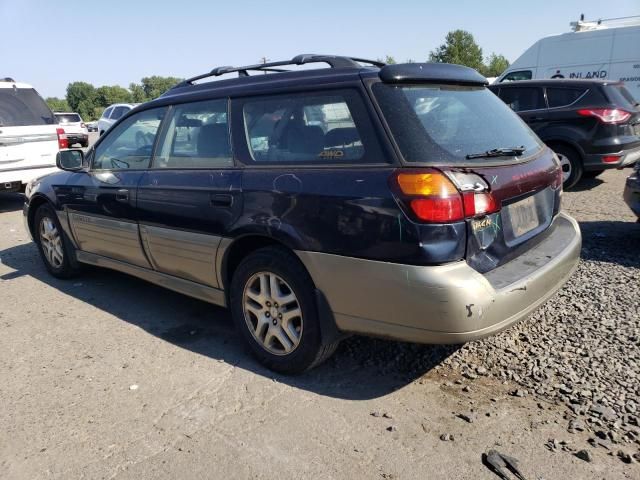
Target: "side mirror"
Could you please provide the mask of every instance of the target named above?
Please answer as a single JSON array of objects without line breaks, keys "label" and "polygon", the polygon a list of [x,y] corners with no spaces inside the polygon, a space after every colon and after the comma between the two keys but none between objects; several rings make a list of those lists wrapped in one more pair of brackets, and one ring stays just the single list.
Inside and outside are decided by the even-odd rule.
[{"label": "side mirror", "polygon": [[69,150],[62,150],[57,153],[56,160],[56,166],[62,170],[75,172],[80,171],[84,169],[84,154],[82,150],[76,149]]}]

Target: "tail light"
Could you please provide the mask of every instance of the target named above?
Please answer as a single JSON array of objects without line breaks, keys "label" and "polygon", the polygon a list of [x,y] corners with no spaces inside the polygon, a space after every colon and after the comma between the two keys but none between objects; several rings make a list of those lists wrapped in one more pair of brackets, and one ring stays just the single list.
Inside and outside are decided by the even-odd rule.
[{"label": "tail light", "polygon": [[65,132],[63,128],[57,128],[56,130],[58,141],[59,149],[65,149],[69,148],[68,140]]},{"label": "tail light", "polygon": [[602,123],[609,124],[616,124],[623,123],[630,119],[632,113],[619,109],[609,109],[596,108],[592,109],[581,109],[576,112],[582,116],[589,116],[598,118]]},{"label": "tail light", "polygon": [[500,209],[500,205],[490,193],[471,191],[460,192],[451,180],[443,172],[433,169],[416,172],[410,172],[401,171],[395,175],[395,183],[403,199],[417,218],[421,221],[433,223],[446,223],[460,221],[466,218],[480,216],[495,212]]},{"label": "tail light", "polygon": [[86,128],[86,124],[83,122],[81,122],[80,127],[82,128]]},{"label": "tail light", "polygon": [[603,163],[616,163],[620,160],[621,156],[622,155],[605,155],[607,156],[603,156],[601,159]]}]

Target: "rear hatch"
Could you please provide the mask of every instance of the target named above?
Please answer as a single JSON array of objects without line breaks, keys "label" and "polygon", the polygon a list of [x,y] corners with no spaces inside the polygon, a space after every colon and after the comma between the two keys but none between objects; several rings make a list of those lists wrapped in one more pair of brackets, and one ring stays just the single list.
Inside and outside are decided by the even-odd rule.
[{"label": "rear hatch", "polygon": [[55,157],[59,149],[57,132],[53,114],[35,90],[31,88],[21,88],[18,84],[7,82],[0,82],[0,171],[17,171],[55,166]]},{"label": "rear hatch", "polygon": [[[609,117],[613,116],[608,123],[615,125],[616,131],[614,135],[624,137],[638,137],[630,141],[635,140],[640,147],[640,104],[624,86],[623,84],[609,84],[603,87],[604,92],[608,100],[615,108],[613,112],[605,112]],[[626,141],[622,143],[631,143]]]},{"label": "rear hatch", "polygon": [[55,117],[58,124],[64,129],[66,134],[88,134],[86,126],[83,122],[79,114],[73,113],[54,113]]},{"label": "rear hatch", "polygon": [[397,200],[409,218],[417,223],[434,226],[434,232],[443,224],[464,221],[466,225],[465,259],[474,269],[484,273],[508,261],[531,247],[544,237],[559,210],[561,191],[561,170],[554,155],[513,111],[482,85],[483,78],[479,82],[448,84],[441,79],[433,83],[375,83],[371,88],[405,165],[398,174]]}]

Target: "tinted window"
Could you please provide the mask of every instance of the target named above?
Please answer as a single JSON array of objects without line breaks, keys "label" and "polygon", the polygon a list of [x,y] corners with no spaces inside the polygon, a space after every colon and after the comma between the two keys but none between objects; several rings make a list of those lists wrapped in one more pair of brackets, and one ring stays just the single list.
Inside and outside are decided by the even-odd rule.
[{"label": "tinted window", "polygon": [[550,108],[555,108],[569,105],[573,103],[585,93],[587,89],[565,88],[549,87],[546,89],[547,93],[547,100]]},{"label": "tinted window", "polygon": [[77,114],[54,114],[56,119],[59,124],[73,123],[82,122],[82,121],[81,117]]},{"label": "tinted window", "polygon": [[156,135],[161,121],[166,111],[165,107],[144,111],[129,117],[116,127],[108,131],[104,138],[96,147],[93,165],[93,169],[133,169],[148,168]]},{"label": "tinted window", "polygon": [[509,88],[501,88],[500,93],[500,98],[516,112],[546,108],[545,106],[542,89],[537,87],[511,87]]},{"label": "tinted window", "polygon": [[211,101],[184,104],[175,106],[159,154],[154,159],[153,168],[219,168],[233,165],[229,137],[229,130],[227,116],[227,100],[215,100]]},{"label": "tinted window", "polygon": [[109,107],[103,112],[102,117],[108,119],[110,114],[112,111],[113,107]]},{"label": "tinted window", "polygon": [[633,109],[638,105],[638,102],[626,88],[622,85],[607,85],[604,89],[609,100],[617,106],[622,108]]},{"label": "tinted window", "polygon": [[131,109],[125,106],[117,106],[119,107],[114,107],[114,109],[111,115],[110,119],[112,120],[116,120],[120,118]]},{"label": "tinted window", "polygon": [[0,88],[0,127],[5,126],[22,126],[54,124],[54,118],[50,109],[34,89],[14,88]]},{"label": "tinted window", "polygon": [[[482,87],[432,86],[402,86],[379,83],[374,85],[374,92],[395,139],[405,159],[410,162],[433,163],[468,163],[466,155],[503,147],[525,147],[524,155],[528,156],[538,151],[541,147],[537,138],[524,122],[490,91]],[[508,163],[513,158],[505,158]]]},{"label": "tinted window", "polygon": [[532,78],[532,70],[525,70],[519,71],[511,72],[504,77],[501,81],[502,82],[529,80]]},{"label": "tinted window", "polygon": [[314,94],[274,97],[264,100],[250,100],[245,103],[243,110],[247,141],[252,158],[257,163],[320,163],[380,162],[382,160],[376,138],[370,134],[371,128],[364,106],[357,92],[342,91],[323,94]]}]

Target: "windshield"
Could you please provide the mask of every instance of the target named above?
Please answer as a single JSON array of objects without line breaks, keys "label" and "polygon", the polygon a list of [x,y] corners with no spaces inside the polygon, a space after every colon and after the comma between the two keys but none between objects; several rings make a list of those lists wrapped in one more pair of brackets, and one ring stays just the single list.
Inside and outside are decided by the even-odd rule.
[{"label": "windshield", "polygon": [[610,85],[605,88],[605,90],[610,101],[620,107],[630,109],[634,109],[638,106],[638,102],[626,88],[622,85]]},{"label": "windshield", "polygon": [[46,104],[34,89],[14,88],[0,88],[0,126],[25,126],[54,124],[53,114]]},{"label": "windshield", "polygon": [[[468,87],[445,85],[400,86],[378,83],[374,85],[374,93],[404,158],[407,162],[434,163],[470,163],[466,156],[498,149],[510,149],[523,147],[522,154],[527,157],[539,151],[543,147],[538,138],[514,112],[496,96],[485,87]],[[497,159],[506,162],[513,161],[513,156]],[[482,157],[471,162],[483,162]]]},{"label": "windshield", "polygon": [[77,114],[57,114],[56,112],[55,116],[58,123],[61,124],[73,123],[82,122],[81,117]]}]

